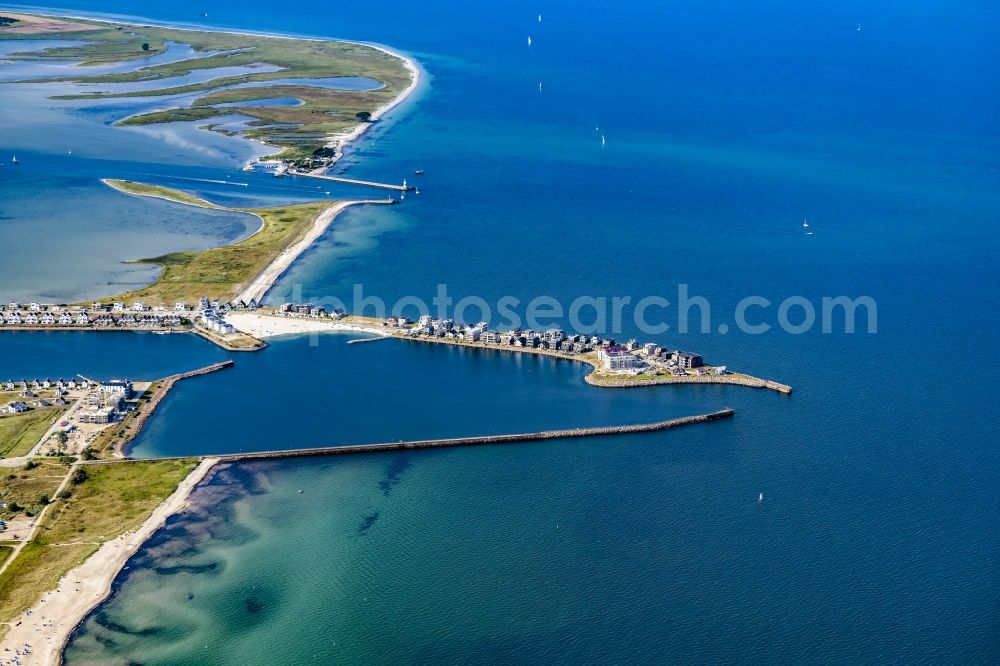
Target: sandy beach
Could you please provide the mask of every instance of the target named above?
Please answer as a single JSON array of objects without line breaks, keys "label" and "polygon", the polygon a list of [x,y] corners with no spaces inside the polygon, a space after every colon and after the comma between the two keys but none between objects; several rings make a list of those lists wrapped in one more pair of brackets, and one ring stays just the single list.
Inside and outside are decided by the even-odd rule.
[{"label": "sandy beach", "polygon": [[247,303],[252,299],[260,302],[276,281],[306,249],[318,240],[337,216],[351,206],[362,204],[376,204],[387,205],[391,203],[389,198],[379,200],[357,200],[337,202],[320,213],[302,239],[286,248],[256,277],[247,284],[234,300],[242,300]]},{"label": "sandy beach", "polygon": [[329,319],[317,319],[258,314],[244,311],[230,313],[226,318],[229,322],[239,330],[257,338],[271,338],[280,336],[307,333],[339,331],[383,335],[385,334],[367,327],[337,322]]},{"label": "sandy beach", "polygon": [[[47,666],[60,663],[62,650],[74,629],[90,611],[110,594],[112,582],[127,561],[152,534],[171,516],[184,508],[191,492],[218,461],[213,458],[206,458],[179,484],[177,488],[150,516],[137,530],[105,543],[81,565],[67,573],[61,580],[57,589],[49,591],[27,612],[15,620],[10,630],[0,643],[0,664],[12,663],[18,649],[22,652],[18,657],[21,666]],[[26,645],[30,645],[30,654],[22,654]]]},{"label": "sandy beach", "polygon": [[[374,111],[371,117],[372,121],[377,121],[408,98],[416,89],[420,81],[421,73],[414,61],[402,55],[387,48],[371,44],[365,45],[388,54],[403,61],[405,68],[410,72],[411,82],[403,92],[392,100]],[[335,149],[335,154],[329,165],[317,169],[311,173],[323,175],[329,171],[343,155],[343,148],[351,141],[359,137],[371,127],[373,123],[362,123],[350,131],[333,135],[329,139],[326,147]]]}]

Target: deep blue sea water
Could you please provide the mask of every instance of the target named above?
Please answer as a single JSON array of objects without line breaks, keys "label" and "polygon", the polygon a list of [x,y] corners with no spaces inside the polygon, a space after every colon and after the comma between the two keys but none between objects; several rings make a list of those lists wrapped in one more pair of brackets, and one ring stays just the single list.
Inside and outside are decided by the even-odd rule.
[{"label": "deep blue sea water", "polygon": [[[442,282],[454,297],[500,298],[675,295],[680,282],[712,303],[712,332],[647,336],[795,386],[793,396],[737,389],[639,391],[613,395],[584,386],[577,367],[381,342],[347,347],[342,336],[285,339],[227,371],[179,386],[136,444],[138,451],[161,454],[536,428],[583,422],[622,422],[733,405],[733,421],[648,436],[231,466],[196,491],[194,508],[171,521],[118,579],[114,596],[87,620],[67,651],[68,663],[231,664],[250,662],[410,663],[994,663],[1000,660],[1000,490],[994,369],[1000,271],[999,14],[989,2],[849,2],[823,8],[789,2],[582,4],[389,2],[253,7],[237,2],[177,3],[143,10],[147,19],[218,27],[352,38],[387,44],[415,55],[428,75],[417,97],[360,142],[343,163],[350,175],[393,181],[424,168],[419,193],[395,208],[354,209],[290,270],[273,299],[300,289],[309,297],[350,299],[354,283],[390,302],[411,294],[428,300]],[[215,360],[222,353],[182,336],[142,336],[120,342],[100,334],[67,344],[0,337],[0,369],[81,372],[99,358],[109,374],[166,372]],[[60,167],[82,178],[136,171],[171,178],[224,179],[247,153],[239,143],[205,138],[208,153],[184,149],[199,132],[177,132],[183,144],[126,135],[134,157],[125,161],[94,143],[83,163]],[[777,302],[792,296],[872,296],[878,303],[877,334],[776,331]],[[302,200],[311,186],[260,178],[241,188],[178,180],[225,201]],[[775,303],[758,315],[776,329],[750,336],[732,326],[736,302],[755,294]],[[28,135],[14,137],[0,124],[0,148],[64,154]],[[121,7],[94,0],[61,7],[114,14]],[[66,290],[71,267],[34,273]],[[51,194],[5,189],[7,202]],[[159,246],[180,243],[168,219]],[[619,338],[640,334],[627,318]]]}]

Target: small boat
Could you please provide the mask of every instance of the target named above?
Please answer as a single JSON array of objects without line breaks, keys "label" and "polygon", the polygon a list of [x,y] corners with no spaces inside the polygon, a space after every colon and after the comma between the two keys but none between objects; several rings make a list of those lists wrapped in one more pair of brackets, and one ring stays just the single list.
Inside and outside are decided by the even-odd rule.
[{"label": "small boat", "polygon": [[542,92],[542,84],[540,81],[538,87],[539,92]]},{"label": "small boat", "polygon": [[12,158],[12,164],[16,165],[20,164],[20,160],[17,159],[16,155],[15,154]]},{"label": "small boat", "polygon": [[763,502],[764,500],[764,498],[763,493],[759,493],[757,500],[759,502]]},{"label": "small boat", "polygon": [[606,143],[606,139],[604,135],[601,135],[601,142],[602,148]]},{"label": "small boat", "polygon": [[859,31],[859,33],[862,29],[860,22],[857,26],[856,31]]},{"label": "small boat", "polygon": [[537,20],[540,24],[542,21],[542,16],[540,13],[537,18]]},{"label": "small boat", "polygon": [[420,169],[416,169],[414,173],[416,176],[420,176],[424,175],[424,170]]},{"label": "small boat", "polygon": [[527,41],[529,48],[532,44],[532,38],[529,36],[528,35]]},{"label": "small boat", "polygon": [[808,235],[813,235],[813,233],[810,229],[807,219],[804,219],[803,224],[803,229],[805,234]]}]

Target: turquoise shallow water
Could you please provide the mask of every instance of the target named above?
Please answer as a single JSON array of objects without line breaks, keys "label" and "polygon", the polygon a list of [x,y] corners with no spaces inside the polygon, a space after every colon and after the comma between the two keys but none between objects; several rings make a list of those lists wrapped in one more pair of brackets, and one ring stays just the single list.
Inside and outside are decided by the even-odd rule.
[{"label": "turquoise shallow water", "polygon": [[[1000,659],[997,418],[991,370],[996,364],[1000,167],[997,162],[997,13],[988,3],[846,3],[827,9],[771,0],[762,4],[565,6],[388,3],[391,20],[363,5],[270,7],[218,2],[209,11],[213,26],[371,39],[408,50],[426,67],[429,81],[414,102],[359,143],[343,164],[351,175],[394,181],[422,167],[421,193],[398,207],[351,211],[292,269],[274,298],[299,286],[310,296],[347,298],[355,282],[390,302],[402,295],[432,296],[439,281],[460,296],[673,295],[681,281],[711,300],[713,324],[727,323],[742,296],[870,295],[878,301],[878,334],[663,334],[657,339],[795,386],[793,396],[734,389],[601,392],[582,385],[580,368],[381,342],[347,347],[341,337],[285,340],[217,375],[179,386],[136,444],[139,451],[162,454],[390,438],[636,420],[732,404],[738,417],[728,422],[647,436],[232,466],[195,492],[193,510],[171,521],[117,579],[115,595],[86,621],[66,652],[68,663],[515,663],[994,663]],[[226,356],[195,340],[85,336],[73,341],[0,337],[0,369],[102,367],[108,374],[170,372]],[[171,168],[175,149],[146,144],[140,164],[122,162],[120,171],[156,173],[226,201],[302,200],[311,186],[258,178],[245,189],[179,178],[226,179],[242,149],[224,142]],[[204,9],[183,2],[148,10],[163,21],[196,22]],[[64,3],[113,13],[106,2]],[[806,215],[816,235],[800,234]]]}]

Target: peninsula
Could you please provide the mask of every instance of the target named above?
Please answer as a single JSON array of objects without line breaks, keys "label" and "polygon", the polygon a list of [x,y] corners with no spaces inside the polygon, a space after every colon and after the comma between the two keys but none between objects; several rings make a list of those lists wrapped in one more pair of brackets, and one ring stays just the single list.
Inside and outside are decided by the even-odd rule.
[{"label": "peninsula", "polygon": [[179,121],[198,121],[208,129],[223,131],[212,119],[235,114],[248,119],[242,136],[277,148],[279,158],[304,167],[328,166],[346,143],[405,99],[417,86],[420,72],[412,61],[382,47],[352,42],[172,28],[80,18],[64,18],[5,12],[6,23],[0,25],[0,40],[72,39],[41,51],[13,52],[10,57],[82,62],[86,67],[134,62],[133,70],[87,74],[85,66],[65,75],[40,79],[30,82],[88,84],[87,90],[53,96],[58,99],[151,98],[165,101],[160,108],[118,120],[119,125],[141,125]]}]

